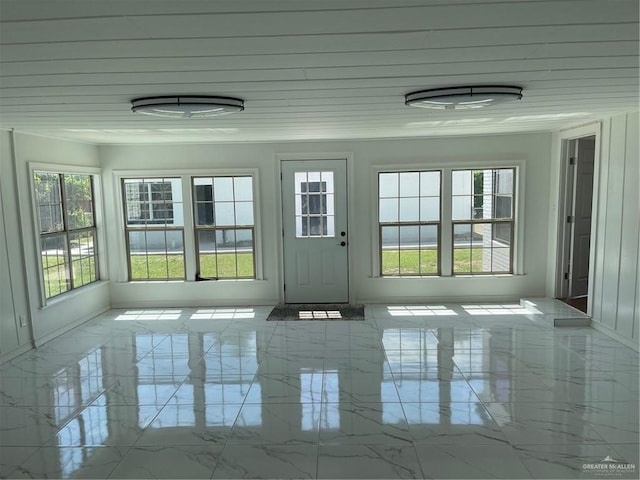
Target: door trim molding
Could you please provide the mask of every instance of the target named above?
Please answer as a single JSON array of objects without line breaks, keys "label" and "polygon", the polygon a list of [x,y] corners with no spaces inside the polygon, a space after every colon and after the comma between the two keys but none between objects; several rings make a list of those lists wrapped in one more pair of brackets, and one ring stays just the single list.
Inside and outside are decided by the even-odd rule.
[{"label": "door trim molding", "polygon": [[282,176],[282,161],[289,161],[346,160],[347,184],[347,226],[349,234],[348,255],[348,278],[349,304],[355,304],[354,281],[355,265],[352,245],[355,239],[353,233],[355,232],[353,222],[355,211],[352,192],[355,188],[354,173],[354,152],[319,152],[281,153],[275,152],[274,157],[276,164],[276,170],[274,190],[277,196],[277,206],[275,214],[277,227],[277,238],[278,282],[278,296],[280,304],[285,302],[284,282],[285,278],[284,265],[284,242],[283,233],[284,229],[281,174]]},{"label": "door trim molding", "polygon": [[554,297],[558,298],[565,292],[564,285],[564,279],[566,254],[564,243],[566,216],[569,215],[567,201],[568,147],[570,141],[591,136],[595,136],[591,231],[590,242],[587,315],[592,316],[595,278],[595,254],[597,250],[598,230],[600,186],[602,123],[596,123],[563,131],[557,133],[557,149],[555,154],[559,160],[557,164],[557,177],[556,192],[557,212],[550,219],[555,229],[555,242],[551,246],[554,250],[554,274],[551,279],[552,283],[547,291],[551,291]]}]

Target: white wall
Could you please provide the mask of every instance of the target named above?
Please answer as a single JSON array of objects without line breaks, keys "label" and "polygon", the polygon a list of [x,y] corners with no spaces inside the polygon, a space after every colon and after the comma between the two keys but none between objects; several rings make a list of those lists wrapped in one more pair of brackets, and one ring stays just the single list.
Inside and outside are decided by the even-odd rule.
[{"label": "white wall", "polygon": [[[557,200],[559,189],[560,140],[567,134],[538,134],[426,139],[297,143],[134,146],[92,146],[0,130],[0,226],[0,280],[2,284],[0,315],[0,360],[30,346],[29,321],[33,321],[33,338],[41,342],[113,306],[270,304],[281,300],[281,252],[278,155],[297,158],[325,154],[326,158],[350,158],[351,241],[353,298],[359,302],[388,302],[466,300],[516,300],[523,296],[554,295],[556,269]],[[379,168],[431,168],[514,161],[525,165],[524,204],[521,275],[474,278],[464,277],[428,278],[375,278],[373,264],[375,257],[375,171]],[[252,169],[258,172],[262,280],[252,281],[126,283],[119,196],[112,172],[130,170],[153,173],[162,170],[212,172]],[[593,127],[585,128],[583,134],[599,133],[595,221],[596,230],[592,256],[593,274],[591,308],[595,326],[636,345],[639,339],[640,293],[640,262],[638,252],[640,218],[638,157],[638,113],[612,117]],[[114,279],[63,296],[43,308],[39,286],[37,242],[31,200],[29,162],[102,168],[105,205],[108,267],[103,269],[103,277]],[[26,318],[22,327],[19,317]]]},{"label": "white wall", "polygon": [[640,266],[639,245],[640,211],[639,188],[640,181],[639,116],[637,112],[607,119],[603,123],[601,148],[600,183],[597,191],[598,207],[596,220],[597,228],[594,264],[592,314],[596,326],[615,332],[618,336],[631,341],[637,346],[640,341]]},{"label": "white wall", "polygon": [[[358,302],[383,302],[481,300],[516,300],[523,296],[544,296],[546,265],[538,259],[546,258],[547,218],[549,195],[550,133],[458,138],[297,143],[133,146],[100,146],[99,151],[105,187],[107,223],[115,226],[107,231],[109,250],[112,306],[187,306],[192,305],[271,304],[279,302],[281,291],[281,236],[279,232],[280,211],[278,155],[303,159],[305,155],[329,158],[351,158],[349,169],[351,190],[349,194],[352,215],[349,235],[352,260],[351,282],[354,300]],[[379,167],[433,168],[476,165],[476,162],[500,163],[519,162],[525,173],[523,230],[521,275],[474,278],[468,277],[426,278],[375,278],[373,274],[376,202],[375,197],[375,170]],[[259,176],[259,211],[261,226],[263,279],[258,281],[172,282],[126,283],[126,268],[118,186],[114,173],[174,170],[177,174],[186,170],[202,172],[228,171],[241,168],[256,169]]]},{"label": "white wall", "polygon": [[561,208],[562,158],[562,141],[592,135],[596,136],[595,164],[589,297],[589,313],[592,317],[594,327],[603,330],[636,349],[640,341],[640,292],[640,262],[639,249],[640,203],[638,186],[640,182],[639,160],[639,114],[635,112],[604,119],[602,122],[554,134],[552,142],[551,192],[548,264],[546,296],[555,297],[558,291],[559,273],[558,259],[561,254],[561,235],[558,218],[565,218]]},{"label": "white wall", "polygon": [[17,194],[11,135],[9,131],[2,130],[0,134],[0,225],[2,229],[0,238],[0,359],[10,356],[30,347],[29,316],[29,307],[26,294],[26,282],[20,228],[20,218],[16,200]]},{"label": "white wall", "polygon": [[[273,304],[278,302],[276,226],[272,219],[275,211],[278,207],[273,191],[276,184],[275,162],[272,153],[258,145],[235,146],[221,145],[176,145],[172,146],[100,146],[100,156],[103,169],[106,220],[108,224],[116,226],[107,230],[107,243],[109,248],[111,287],[111,299],[113,307],[148,306],[243,305]],[[245,169],[258,170],[259,183],[257,187],[262,199],[257,205],[259,214],[263,220],[261,231],[257,233],[262,239],[262,264],[264,268],[264,278],[256,281],[179,282],[140,282],[126,283],[127,276],[121,201],[118,182],[114,171],[124,174],[135,171],[138,175],[156,175],[160,172],[179,174],[189,171],[196,171],[201,174],[220,172],[220,168],[229,173]]]},{"label": "white wall", "polygon": [[[26,274],[26,295],[27,295],[34,340],[37,345],[110,308],[108,281],[103,281],[71,292],[43,303],[39,270],[39,237],[36,228],[32,199],[30,163],[49,164],[53,172],[62,167],[99,167],[97,147],[83,144],[24,134],[15,132],[13,136],[14,151],[13,164],[15,169],[17,190],[11,202],[19,208],[20,229],[22,237],[19,243],[24,251],[24,270]],[[14,292],[25,289],[19,282],[12,282]]]}]

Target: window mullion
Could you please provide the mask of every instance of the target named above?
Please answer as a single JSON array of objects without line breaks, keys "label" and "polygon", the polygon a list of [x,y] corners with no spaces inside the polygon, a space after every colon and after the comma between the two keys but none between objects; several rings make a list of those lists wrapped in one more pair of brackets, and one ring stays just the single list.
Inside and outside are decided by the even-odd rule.
[{"label": "window mullion", "polygon": [[441,276],[452,276],[453,272],[453,231],[452,210],[452,169],[442,169],[441,192],[441,225],[446,225],[446,228],[442,228],[440,233],[441,237],[440,248],[441,256],[440,260],[441,264]]},{"label": "window mullion", "polygon": [[62,232],[65,236],[67,249],[66,250],[66,260],[68,267],[68,271],[69,277],[67,282],[69,290],[76,288],[73,281],[74,275],[74,268],[72,258],[70,232],[68,220],[67,203],[66,179],[64,174],[59,174],[60,182],[61,207],[62,211],[63,227]]},{"label": "window mullion", "polygon": [[400,207],[402,200],[402,192],[401,188],[400,174],[397,174],[398,182],[398,198],[397,196],[398,208],[397,215],[398,223],[397,227],[398,231],[398,263],[397,267],[398,275],[402,275],[401,264],[402,253],[401,248],[402,242],[401,233],[402,231],[400,222],[401,216],[401,207]]},{"label": "window mullion", "polygon": [[[195,205],[193,199],[193,189],[195,188],[192,181],[187,175],[182,178],[182,186],[183,232],[183,251],[185,266],[185,278],[187,281],[195,279],[198,268],[196,257],[196,251],[197,245],[196,241],[195,220]],[[188,246],[195,246],[195,248],[191,248]]]},{"label": "window mullion", "polygon": [[69,231],[68,224],[68,219],[66,201],[66,189],[65,174],[59,174],[60,189],[60,193],[61,199],[60,197],[61,204],[63,223],[63,227],[61,231]]},{"label": "window mullion", "polygon": [[[212,230],[213,232],[213,246],[215,262],[215,277],[217,280],[220,276],[220,268],[218,251],[217,234],[218,230],[222,231],[216,226],[214,226]],[[215,206],[215,201],[214,204]]]},{"label": "window mullion", "polygon": [[[169,262],[170,264],[168,241],[167,230],[166,227],[163,231],[164,239],[164,252],[165,260],[166,278],[168,279],[172,279],[171,275],[170,274],[170,267]],[[165,220],[165,228],[166,226],[166,218]]]},{"label": "window mullion", "polygon": [[233,232],[234,244],[234,261],[235,273],[236,279],[239,275],[238,264],[238,240],[237,238],[238,234],[238,230],[237,211],[236,213],[237,205],[235,187],[235,182],[232,176],[232,194],[233,204],[232,202],[233,210],[233,218],[234,228]]}]

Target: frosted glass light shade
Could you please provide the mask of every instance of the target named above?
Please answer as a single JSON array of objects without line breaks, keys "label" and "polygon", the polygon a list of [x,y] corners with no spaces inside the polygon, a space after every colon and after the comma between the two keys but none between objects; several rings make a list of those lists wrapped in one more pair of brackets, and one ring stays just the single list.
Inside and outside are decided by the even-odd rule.
[{"label": "frosted glass light shade", "polygon": [[515,86],[464,86],[462,87],[455,87],[432,89],[413,92],[405,95],[405,104],[410,106],[442,110],[466,110],[482,108],[488,106],[520,99],[522,98],[522,88]]},{"label": "frosted glass light shade", "polygon": [[244,110],[244,100],[236,98],[213,96],[195,96],[185,95],[183,96],[169,96],[147,97],[135,99],[131,101],[133,112],[149,115],[177,118],[205,118],[233,113]]}]

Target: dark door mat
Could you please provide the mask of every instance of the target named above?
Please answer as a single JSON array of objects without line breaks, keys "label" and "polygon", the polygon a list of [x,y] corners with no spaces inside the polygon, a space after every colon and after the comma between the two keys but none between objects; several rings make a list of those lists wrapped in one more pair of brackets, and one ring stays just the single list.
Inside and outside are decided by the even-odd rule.
[{"label": "dark door mat", "polygon": [[364,305],[330,304],[286,304],[275,306],[267,318],[267,321],[303,321],[318,320],[333,321],[337,320],[356,321],[362,321],[365,319],[364,314]]},{"label": "dark door mat", "polygon": [[572,298],[568,298],[563,300],[564,302],[573,307],[583,312],[583,313],[587,313],[587,297],[585,296],[586,297]]}]

